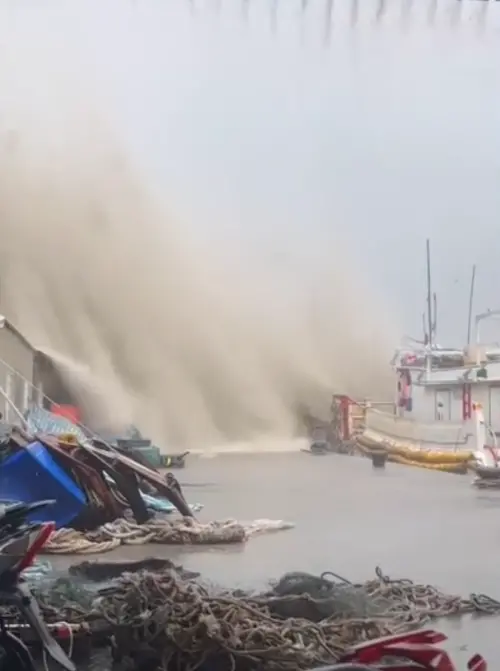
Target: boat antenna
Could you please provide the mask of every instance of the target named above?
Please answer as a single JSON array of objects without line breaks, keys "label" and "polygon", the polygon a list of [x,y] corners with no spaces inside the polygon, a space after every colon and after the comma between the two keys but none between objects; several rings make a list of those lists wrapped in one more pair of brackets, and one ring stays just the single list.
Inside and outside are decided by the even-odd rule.
[{"label": "boat antenna", "polygon": [[430,355],[430,360],[432,360],[433,330],[432,307],[432,296],[431,273],[430,241],[428,238],[426,241],[427,279],[427,311],[428,343]]},{"label": "boat antenna", "polygon": [[427,345],[428,338],[427,334],[426,319],[425,313],[422,313],[422,321],[423,335],[423,339],[422,343],[425,345]]},{"label": "boat antenna", "polygon": [[473,304],[475,285],[476,265],[474,264],[472,268],[472,273],[471,278],[469,300],[468,316],[467,337],[467,345],[470,345],[472,325],[472,316]]},{"label": "boat antenna", "polygon": [[434,291],[433,298],[433,328],[434,342],[436,341],[437,327],[437,295]]}]

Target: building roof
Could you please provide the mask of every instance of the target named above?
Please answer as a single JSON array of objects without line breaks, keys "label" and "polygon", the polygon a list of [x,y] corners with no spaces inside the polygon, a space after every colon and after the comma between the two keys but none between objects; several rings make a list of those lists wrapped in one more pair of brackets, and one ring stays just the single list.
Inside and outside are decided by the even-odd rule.
[{"label": "building roof", "polygon": [[0,329],[5,328],[13,333],[30,349],[34,352],[36,352],[36,349],[29,341],[4,315],[0,315]]}]

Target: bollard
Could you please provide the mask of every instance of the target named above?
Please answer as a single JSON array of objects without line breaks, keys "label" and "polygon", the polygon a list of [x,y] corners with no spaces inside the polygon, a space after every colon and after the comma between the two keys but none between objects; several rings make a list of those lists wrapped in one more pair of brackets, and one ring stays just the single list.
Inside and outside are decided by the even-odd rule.
[{"label": "bollard", "polygon": [[385,451],[380,450],[374,451],[372,449],[371,454],[372,466],[375,468],[384,468],[387,460],[388,453]]},{"label": "bollard", "polygon": [[310,453],[317,455],[322,455],[326,454],[331,451],[329,444],[326,440],[314,440],[310,445]]}]

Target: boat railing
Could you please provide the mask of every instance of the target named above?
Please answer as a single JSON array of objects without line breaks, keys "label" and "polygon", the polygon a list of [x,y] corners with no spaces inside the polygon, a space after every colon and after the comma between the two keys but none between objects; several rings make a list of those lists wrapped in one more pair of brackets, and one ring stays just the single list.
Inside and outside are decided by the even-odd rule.
[{"label": "boat railing", "polygon": [[346,395],[337,395],[333,396],[332,411],[333,421],[335,430],[341,440],[350,440],[364,431],[366,424],[366,420],[367,412],[372,409],[383,411],[387,414],[395,414],[396,409],[394,401],[376,401],[369,399],[354,399]]},{"label": "boat railing", "polygon": [[[45,393],[41,387],[37,386],[24,375],[0,357],[0,405],[1,421],[6,424],[20,427],[26,431],[30,429],[28,419],[31,412],[36,412],[37,408],[43,409],[57,407],[59,404]],[[67,422],[69,427],[73,426],[72,433],[77,429],[77,437],[83,439],[95,438],[110,449],[114,450],[109,441],[91,429],[82,422],[75,418]]]}]

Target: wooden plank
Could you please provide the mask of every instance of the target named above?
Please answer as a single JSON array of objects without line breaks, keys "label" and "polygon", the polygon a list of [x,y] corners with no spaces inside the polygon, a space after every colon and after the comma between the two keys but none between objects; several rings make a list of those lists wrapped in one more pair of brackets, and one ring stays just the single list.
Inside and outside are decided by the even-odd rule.
[{"label": "wooden plank", "polygon": [[193,513],[184,498],[176,491],[170,488],[159,473],[154,471],[126,456],[116,451],[109,451],[98,448],[94,446],[81,446],[81,449],[87,450],[93,454],[105,460],[112,466],[118,463],[129,469],[152,485],[170,501],[179,511],[183,515],[189,517],[193,517]]}]

